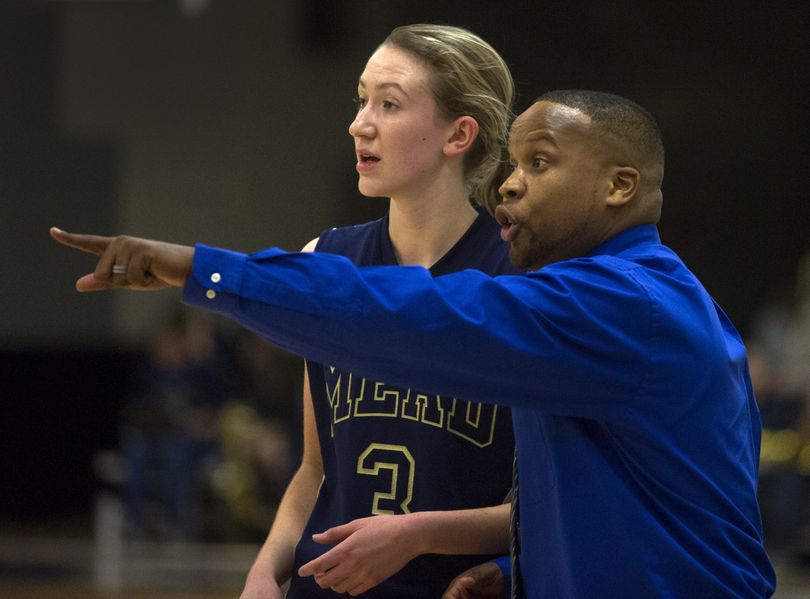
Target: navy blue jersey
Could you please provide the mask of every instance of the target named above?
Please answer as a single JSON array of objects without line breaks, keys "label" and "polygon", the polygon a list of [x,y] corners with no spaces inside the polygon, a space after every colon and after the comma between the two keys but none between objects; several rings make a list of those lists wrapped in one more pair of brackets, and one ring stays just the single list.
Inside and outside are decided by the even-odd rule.
[{"label": "navy blue jersey", "polygon": [[[328,365],[308,362],[308,373],[323,461],[325,478],[311,516],[295,552],[295,564],[288,598],[334,597],[335,593],[319,588],[312,577],[299,578],[296,569],[332,547],[313,542],[310,535],[353,520],[377,514],[398,514],[429,510],[449,510],[491,506],[503,503],[510,489],[514,444],[510,410],[495,405],[472,403],[460,398],[438,395],[428,390],[390,386],[383,381],[368,380]],[[426,555],[415,558],[404,569],[361,597],[389,599],[439,597],[451,580],[462,571],[491,557]],[[508,245],[500,240],[497,223],[483,211],[464,235],[429,271],[435,276],[473,267],[490,275],[516,273],[508,260]],[[397,265],[388,232],[388,217],[365,224],[328,230],[321,235],[315,251],[344,255],[358,265]],[[403,364],[409,361],[409,355],[402,355]]]}]

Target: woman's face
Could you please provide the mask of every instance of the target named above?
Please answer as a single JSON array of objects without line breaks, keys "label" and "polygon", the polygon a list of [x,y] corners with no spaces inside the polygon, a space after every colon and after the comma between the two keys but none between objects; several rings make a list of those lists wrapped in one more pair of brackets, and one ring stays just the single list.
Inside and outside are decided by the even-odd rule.
[{"label": "woman's face", "polygon": [[358,83],[358,113],[348,129],[355,142],[360,192],[367,196],[398,197],[419,194],[439,177],[444,161],[443,147],[452,134],[452,124],[442,117],[429,86],[429,68],[409,53],[392,46],[382,46],[370,57]]}]

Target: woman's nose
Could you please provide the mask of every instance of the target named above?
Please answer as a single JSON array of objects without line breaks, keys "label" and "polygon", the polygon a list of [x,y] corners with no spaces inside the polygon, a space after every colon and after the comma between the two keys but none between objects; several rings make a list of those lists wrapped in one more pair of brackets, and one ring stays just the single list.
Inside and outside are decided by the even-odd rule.
[{"label": "woman's nose", "polygon": [[358,111],[354,119],[350,124],[349,128],[349,132],[352,137],[373,137],[374,133],[374,127],[370,116],[364,107]]}]

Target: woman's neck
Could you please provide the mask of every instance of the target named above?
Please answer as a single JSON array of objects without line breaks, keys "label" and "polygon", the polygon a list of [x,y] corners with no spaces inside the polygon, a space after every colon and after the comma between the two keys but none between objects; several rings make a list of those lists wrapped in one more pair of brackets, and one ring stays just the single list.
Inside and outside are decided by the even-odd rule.
[{"label": "woman's neck", "polygon": [[477,217],[477,211],[470,205],[464,188],[459,188],[453,193],[444,192],[436,196],[429,197],[425,194],[417,199],[404,200],[391,198],[389,213],[389,234],[397,260],[402,265],[420,265],[426,268],[431,267],[457,243]]}]

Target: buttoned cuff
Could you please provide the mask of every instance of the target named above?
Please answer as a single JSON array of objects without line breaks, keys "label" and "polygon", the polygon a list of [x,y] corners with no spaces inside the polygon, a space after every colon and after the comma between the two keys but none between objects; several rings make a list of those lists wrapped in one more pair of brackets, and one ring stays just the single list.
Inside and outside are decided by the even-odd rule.
[{"label": "buttoned cuff", "polygon": [[210,247],[203,244],[196,244],[192,272],[184,286],[182,301],[187,304],[226,314],[234,314],[239,304],[239,293],[245,264],[247,260],[247,255],[242,253]]}]

